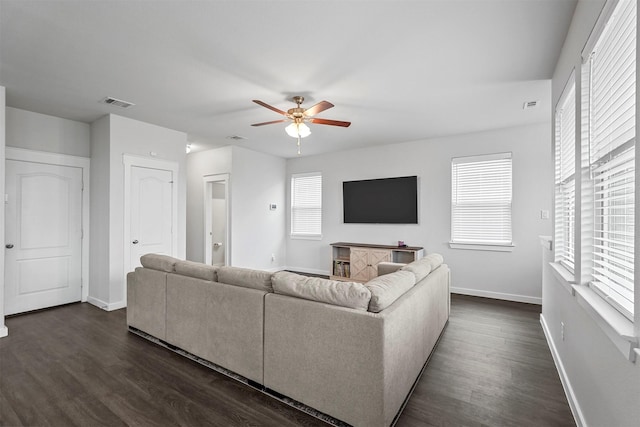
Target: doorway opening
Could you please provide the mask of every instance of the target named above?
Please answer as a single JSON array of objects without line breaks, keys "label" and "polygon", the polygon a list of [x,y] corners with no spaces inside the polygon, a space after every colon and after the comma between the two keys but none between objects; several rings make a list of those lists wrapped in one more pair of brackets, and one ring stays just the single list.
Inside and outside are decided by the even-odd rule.
[{"label": "doorway opening", "polygon": [[204,181],[205,235],[204,241],[205,245],[204,251],[206,264],[217,266],[221,266],[230,265],[230,246],[229,207],[229,174],[219,174],[217,175],[210,175],[203,177]]}]

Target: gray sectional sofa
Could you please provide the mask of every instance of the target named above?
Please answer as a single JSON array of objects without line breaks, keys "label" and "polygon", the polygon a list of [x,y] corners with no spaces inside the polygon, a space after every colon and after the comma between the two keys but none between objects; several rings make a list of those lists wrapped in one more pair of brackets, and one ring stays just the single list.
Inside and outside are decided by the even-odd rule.
[{"label": "gray sectional sofa", "polygon": [[283,395],[346,423],[356,426],[389,426],[393,423],[421,372],[448,320],[450,271],[440,255],[433,254],[407,265],[387,265],[380,268],[386,272],[367,283],[341,282],[284,272],[273,273],[234,267],[216,267],[149,253],[141,258],[142,267],[127,275],[127,324],[133,332],[141,331],[166,343],[235,373],[247,379],[248,383],[276,395]]}]

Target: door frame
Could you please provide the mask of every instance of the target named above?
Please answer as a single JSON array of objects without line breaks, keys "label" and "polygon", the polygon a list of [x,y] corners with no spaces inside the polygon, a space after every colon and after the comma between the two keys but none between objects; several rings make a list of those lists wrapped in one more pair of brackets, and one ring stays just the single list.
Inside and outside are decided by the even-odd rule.
[{"label": "door frame", "polygon": [[172,213],[171,256],[177,256],[178,250],[178,241],[177,237],[178,227],[178,195],[179,163],[171,161],[127,154],[123,154],[124,176],[124,192],[123,211],[124,215],[123,266],[123,273],[125,288],[123,300],[126,307],[127,303],[126,277],[131,268],[130,264],[131,248],[129,244],[131,240],[131,205],[130,201],[131,193],[131,173],[132,167],[139,167],[162,170],[167,170],[172,172]]},{"label": "door frame", "polygon": [[[90,159],[84,157],[26,149],[11,147],[5,147],[5,160],[22,161],[26,162],[78,168],[82,169],[82,231],[81,254],[81,301],[86,303],[89,293],[89,273],[90,213]],[[6,225],[2,223],[2,228]]]},{"label": "door frame", "polygon": [[204,219],[204,263],[211,264],[213,255],[212,248],[212,239],[211,235],[212,227],[212,222],[211,205],[209,202],[211,198],[211,183],[223,183],[225,186],[225,221],[226,223],[224,241],[225,251],[225,266],[231,265],[231,259],[230,232],[231,228],[230,201],[230,194],[229,190],[230,180],[230,173],[203,175],[203,197]]}]

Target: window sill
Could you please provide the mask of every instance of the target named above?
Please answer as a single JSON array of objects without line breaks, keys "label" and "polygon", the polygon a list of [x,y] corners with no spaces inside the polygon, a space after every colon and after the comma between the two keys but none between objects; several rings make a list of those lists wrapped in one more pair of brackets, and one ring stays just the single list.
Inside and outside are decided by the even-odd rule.
[{"label": "window sill", "polygon": [[292,234],[291,233],[290,238],[296,240],[322,240],[322,235],[306,235],[296,234]]},{"label": "window sill", "polygon": [[577,296],[577,300],[579,304],[603,331],[625,357],[630,361],[635,363],[640,352],[638,351],[639,339],[634,333],[634,327],[633,323],[605,301],[591,289],[585,285],[573,285],[572,288]]},{"label": "window sill", "polygon": [[567,270],[564,266],[557,262],[550,262],[549,264],[554,275],[556,279],[560,282],[567,292],[573,296],[575,293],[573,286],[576,284],[574,274]]},{"label": "window sill", "polygon": [[515,245],[497,245],[491,244],[473,243],[469,243],[449,242],[450,249],[476,250],[483,251],[513,252]]}]

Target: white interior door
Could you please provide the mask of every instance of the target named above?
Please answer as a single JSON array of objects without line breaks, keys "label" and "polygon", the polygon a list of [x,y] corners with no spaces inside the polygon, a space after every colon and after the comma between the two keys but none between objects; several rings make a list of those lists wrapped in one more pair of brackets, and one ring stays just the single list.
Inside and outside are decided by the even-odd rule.
[{"label": "white interior door", "polygon": [[140,257],[145,254],[150,253],[173,255],[173,235],[172,231],[173,217],[173,172],[168,170],[131,166],[130,213],[130,267],[128,271],[131,271],[140,265]]},{"label": "white interior door", "polygon": [[221,266],[225,265],[226,235],[226,184],[222,182],[212,182],[212,197],[211,201],[212,225],[211,235],[212,245],[212,259],[211,264],[217,266]]},{"label": "white interior door", "polygon": [[23,161],[6,160],[5,267],[5,314],[13,314],[82,300],[82,168]]},{"label": "white interior door", "polygon": [[203,176],[204,191],[205,221],[205,245],[204,249],[205,263],[219,266],[226,265],[230,265],[230,233],[229,220],[230,216],[229,211],[229,188],[230,174],[218,174],[218,175]]}]

